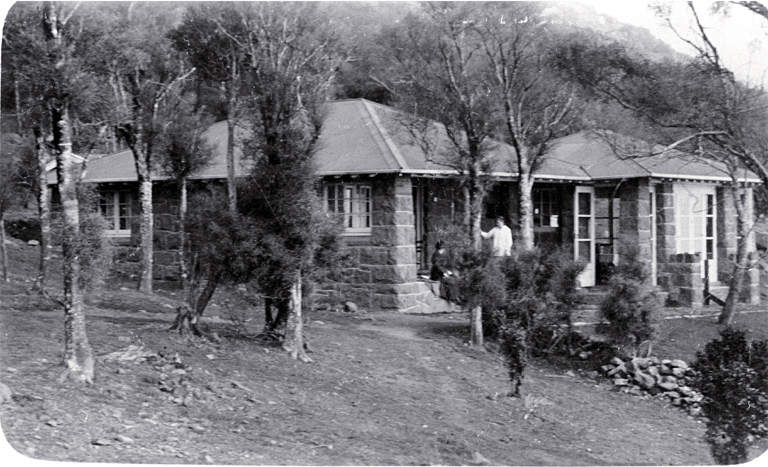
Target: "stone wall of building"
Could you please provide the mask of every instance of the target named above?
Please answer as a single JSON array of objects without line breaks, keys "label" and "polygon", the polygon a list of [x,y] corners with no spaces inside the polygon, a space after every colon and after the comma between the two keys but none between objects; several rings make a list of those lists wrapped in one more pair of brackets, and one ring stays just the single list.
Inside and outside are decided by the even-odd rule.
[{"label": "stone wall of building", "polygon": [[626,255],[626,248],[637,248],[638,258],[642,261],[651,262],[652,258],[651,239],[652,239],[650,211],[649,183],[648,179],[630,179],[623,182],[620,191],[620,216],[618,237],[619,241],[618,249],[620,257]]},{"label": "stone wall of building", "polygon": [[[180,228],[179,221],[179,194],[170,187],[156,185],[153,190],[154,244],[154,255],[153,276],[155,280],[175,281],[179,279]],[[140,248],[140,225],[141,219],[139,197],[138,192],[134,191],[132,203],[131,237],[114,241],[115,255],[114,269],[129,274],[138,274],[140,270],[141,253]]]},{"label": "stone wall of building", "polygon": [[351,301],[366,310],[396,310],[402,312],[432,312],[429,298],[433,293],[426,284],[417,277],[412,189],[411,177],[379,175],[369,180],[372,190],[371,237],[349,237],[345,239],[345,249],[349,257],[349,263],[337,277],[327,276],[316,292],[319,301],[343,302]]}]

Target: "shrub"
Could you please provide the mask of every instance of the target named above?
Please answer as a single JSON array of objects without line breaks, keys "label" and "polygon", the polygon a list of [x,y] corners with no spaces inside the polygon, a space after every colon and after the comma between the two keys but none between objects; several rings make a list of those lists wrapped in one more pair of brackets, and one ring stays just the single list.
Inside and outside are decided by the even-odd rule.
[{"label": "shrub", "polygon": [[42,236],[39,218],[25,218],[23,219],[18,219],[5,222],[6,233],[10,236],[26,242],[30,240],[35,240],[40,241]]},{"label": "shrub", "polygon": [[573,260],[570,252],[563,249],[544,251],[536,250],[517,252],[502,263],[507,299],[505,306],[496,317],[497,326],[518,324],[526,329],[526,344],[535,357],[547,355],[557,348],[567,347],[573,334],[571,316],[581,297],[576,287],[576,279],[586,265]]},{"label": "shrub", "polygon": [[624,348],[627,355],[635,355],[639,347],[643,342],[652,341],[656,333],[656,324],[660,300],[650,284],[650,274],[646,264],[639,259],[638,251],[635,247],[626,249],[626,254],[609,281],[610,291],[600,306],[600,315],[610,323],[598,326],[598,332],[605,334],[616,345]]},{"label": "shrub", "polygon": [[[86,290],[90,290],[100,287],[112,264],[113,254],[113,248],[108,237],[104,234],[105,222],[99,211],[99,205],[100,195],[94,187],[80,183],[77,188],[80,233],[74,240],[74,248],[80,260],[80,274],[79,285]],[[52,209],[51,224],[51,244],[60,245],[62,241],[61,236],[64,230],[61,206],[56,206]]]},{"label": "shrub", "polygon": [[507,300],[504,305],[496,310],[491,319],[493,329],[497,330],[501,345],[500,349],[505,359],[513,389],[510,395],[518,397],[523,375],[529,356],[546,356],[557,351],[570,348],[572,342],[583,340],[572,329],[571,315],[579,301],[579,293],[576,287],[576,278],[584,268],[584,264],[573,261],[571,254],[564,250],[543,251],[536,250],[516,252],[501,262],[501,267]]},{"label": "shrub", "polygon": [[721,464],[736,464],[746,462],[748,454],[748,449],[752,438],[767,435],[766,425],[768,421],[768,341],[753,341],[751,345],[747,343],[744,332],[729,327],[720,332],[720,339],[716,339],[706,345],[704,353],[698,352],[693,368],[697,372],[692,384],[703,396],[701,406],[707,422],[706,440],[716,461]]}]

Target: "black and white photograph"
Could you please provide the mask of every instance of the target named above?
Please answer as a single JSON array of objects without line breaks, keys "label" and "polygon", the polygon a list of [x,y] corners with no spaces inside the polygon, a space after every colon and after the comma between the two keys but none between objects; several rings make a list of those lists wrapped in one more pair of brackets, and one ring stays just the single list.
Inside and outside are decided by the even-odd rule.
[{"label": "black and white photograph", "polygon": [[0,465],[466,465],[472,466],[711,465],[768,463],[768,2],[762,1],[312,1],[4,1],[0,91]]}]

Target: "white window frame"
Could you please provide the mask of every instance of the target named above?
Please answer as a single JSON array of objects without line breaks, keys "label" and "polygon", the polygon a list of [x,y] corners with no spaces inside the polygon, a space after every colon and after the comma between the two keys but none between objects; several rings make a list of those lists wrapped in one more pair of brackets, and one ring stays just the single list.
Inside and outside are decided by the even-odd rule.
[{"label": "white window frame", "polygon": [[[99,211],[107,223],[107,227],[104,231],[105,235],[109,237],[131,237],[132,197],[131,192],[122,190],[102,191],[99,207]],[[120,221],[122,217],[126,220],[125,224],[127,228],[120,230]],[[111,220],[106,211],[105,207],[111,205]],[[125,208],[125,214],[121,216],[121,206]],[[125,196],[121,204],[121,195]]]},{"label": "white window frame", "polygon": [[371,214],[371,188],[370,184],[354,183],[335,183],[325,185],[323,191],[324,212],[342,216],[344,228],[343,236],[370,236],[372,223]]}]

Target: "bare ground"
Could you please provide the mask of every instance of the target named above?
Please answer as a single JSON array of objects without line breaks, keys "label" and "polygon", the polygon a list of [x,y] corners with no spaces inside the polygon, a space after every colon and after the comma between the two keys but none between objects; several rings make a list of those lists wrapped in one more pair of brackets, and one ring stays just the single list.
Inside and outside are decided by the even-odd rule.
[{"label": "bare ground", "polygon": [[[423,316],[382,313],[310,312],[306,329],[315,363],[305,364],[292,360],[275,344],[246,337],[228,321],[219,295],[208,312],[208,327],[223,336],[220,343],[183,338],[166,330],[173,321],[176,296],[168,289],[149,297],[133,290],[134,284],[112,280],[87,298],[88,334],[98,359],[96,381],[88,386],[57,382],[63,348],[62,312],[59,306],[25,294],[36,263],[33,247],[19,246],[11,250],[14,270],[11,283],[0,287],[0,380],[14,391],[13,402],[0,406],[0,424],[9,445],[26,457],[45,460],[134,463],[342,465],[461,464],[530,465],[685,465],[714,463],[703,440],[704,424],[661,400],[615,392],[609,384],[547,362],[535,361],[528,369],[520,399],[505,396],[510,389],[502,359],[495,352],[476,352],[463,345],[468,333],[468,318],[465,314]],[[113,361],[103,358],[134,344],[156,355],[148,359]],[[259,310],[249,317],[245,335],[257,332],[264,317]],[[717,325],[698,320],[696,333],[717,334]],[[690,343],[688,330],[673,328]],[[766,449],[762,444],[754,456]]]}]

